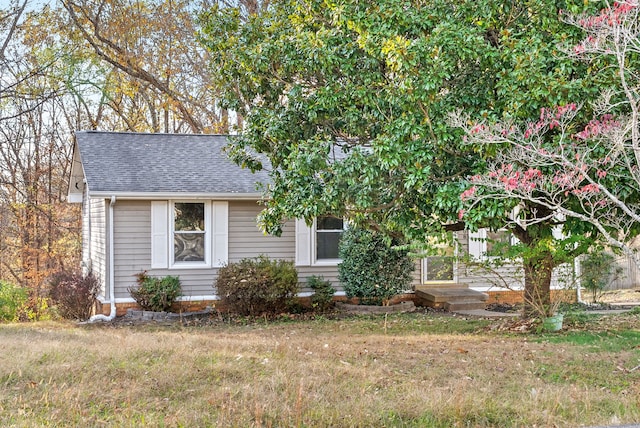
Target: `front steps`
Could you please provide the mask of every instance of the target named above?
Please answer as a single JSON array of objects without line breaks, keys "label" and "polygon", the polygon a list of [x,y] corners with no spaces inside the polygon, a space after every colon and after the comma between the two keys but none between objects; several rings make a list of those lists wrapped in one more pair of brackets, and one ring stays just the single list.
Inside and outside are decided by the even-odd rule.
[{"label": "front steps", "polygon": [[485,309],[488,298],[488,294],[470,289],[464,284],[451,284],[445,283],[443,284],[438,284],[417,286],[415,292],[417,303],[428,307],[445,309],[449,311],[455,311]]}]

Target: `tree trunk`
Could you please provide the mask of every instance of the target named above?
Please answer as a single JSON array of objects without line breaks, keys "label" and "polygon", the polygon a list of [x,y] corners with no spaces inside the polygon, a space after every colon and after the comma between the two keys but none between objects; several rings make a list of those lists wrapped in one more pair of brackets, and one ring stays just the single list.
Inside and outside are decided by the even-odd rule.
[{"label": "tree trunk", "polygon": [[523,317],[527,318],[539,316],[549,316],[551,301],[550,291],[552,272],[554,266],[552,253],[546,252],[537,257],[523,260],[525,283]]}]

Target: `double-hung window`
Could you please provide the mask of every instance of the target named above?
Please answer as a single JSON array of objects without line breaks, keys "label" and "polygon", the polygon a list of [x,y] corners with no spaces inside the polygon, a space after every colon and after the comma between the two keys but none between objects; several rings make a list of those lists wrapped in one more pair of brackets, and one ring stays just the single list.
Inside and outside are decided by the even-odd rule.
[{"label": "double-hung window", "polygon": [[344,223],[342,218],[340,218],[329,216],[324,216],[316,218],[315,237],[316,261],[322,261],[339,260],[339,245],[340,239],[344,230]]},{"label": "double-hung window", "polygon": [[228,260],[228,201],[185,201],[151,201],[152,257],[152,269],[181,268],[195,268],[218,267],[224,265]]},{"label": "double-hung window", "polygon": [[296,265],[300,266],[323,265],[336,265],[340,262],[339,255],[339,243],[345,228],[345,223],[342,218],[331,216],[322,216],[317,218],[311,226],[306,225],[305,221],[300,219],[296,220]]},{"label": "double-hung window", "polygon": [[476,232],[471,233],[469,236],[469,254],[478,259],[484,259],[501,256],[513,244],[515,239],[510,231],[502,229],[496,231],[492,231],[488,229],[481,229]]},{"label": "double-hung window", "polygon": [[175,264],[189,262],[206,262],[207,258],[207,238],[206,215],[204,202],[175,202],[173,205],[173,262]]},{"label": "double-hung window", "polygon": [[488,230],[486,233],[486,238],[485,247],[486,245],[485,255],[488,257],[497,257],[504,253],[512,244],[512,235],[510,231],[504,230],[492,231]]}]

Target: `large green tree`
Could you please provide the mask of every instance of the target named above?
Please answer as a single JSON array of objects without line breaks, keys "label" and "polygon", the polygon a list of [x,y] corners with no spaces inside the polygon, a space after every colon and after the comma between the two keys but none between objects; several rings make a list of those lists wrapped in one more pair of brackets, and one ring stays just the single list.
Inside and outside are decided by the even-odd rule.
[{"label": "large green tree", "polygon": [[[558,18],[561,12],[580,13],[589,7],[587,2],[542,0],[498,1],[383,0],[373,3],[354,0],[283,0],[272,2],[266,12],[243,19],[234,8],[215,8],[202,16],[205,23],[201,38],[211,52],[212,66],[223,92],[224,105],[241,113],[247,119],[243,131],[234,141],[232,152],[237,161],[253,168],[266,167],[254,153],[266,154],[273,182],[265,191],[269,198],[260,219],[266,231],[277,234],[284,219],[295,217],[310,218],[328,212],[344,215],[356,222],[416,241],[424,241],[427,235],[465,228],[509,226],[522,243],[520,255],[524,258],[525,297],[548,303],[552,268],[583,251],[596,236],[594,228],[570,219],[561,220],[543,206],[513,198],[486,200],[460,218],[461,194],[468,186],[468,178],[485,172],[487,163],[501,148],[465,141],[463,130],[449,125],[450,114],[463,111],[472,118],[525,123],[539,116],[541,108],[591,100],[605,80],[597,73],[602,63],[575,63],[559,47],[578,43],[582,32]],[[576,124],[585,123],[589,112],[587,107],[578,113]],[[526,228],[512,220],[517,205],[517,215],[528,219]],[[572,238],[563,239],[554,229]]]}]

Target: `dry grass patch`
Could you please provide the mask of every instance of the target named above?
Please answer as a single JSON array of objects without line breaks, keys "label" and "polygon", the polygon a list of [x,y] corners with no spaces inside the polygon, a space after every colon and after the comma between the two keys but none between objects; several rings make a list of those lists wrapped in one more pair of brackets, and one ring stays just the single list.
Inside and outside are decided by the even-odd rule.
[{"label": "dry grass patch", "polygon": [[[587,352],[580,345],[533,342],[528,338],[477,332],[485,323],[415,314],[410,316],[377,317],[239,326],[212,326],[197,328],[152,326],[122,327],[58,324],[0,325],[0,340],[4,347],[0,363],[0,426],[341,426],[349,427],[382,426],[576,426],[640,420],[640,371],[618,370],[640,364],[638,348],[604,353]],[[443,333],[447,324],[450,331],[470,330],[476,333]]]}]

